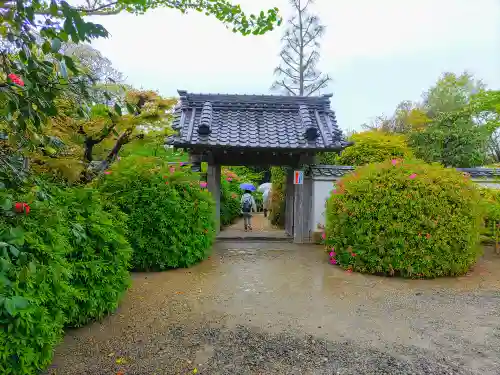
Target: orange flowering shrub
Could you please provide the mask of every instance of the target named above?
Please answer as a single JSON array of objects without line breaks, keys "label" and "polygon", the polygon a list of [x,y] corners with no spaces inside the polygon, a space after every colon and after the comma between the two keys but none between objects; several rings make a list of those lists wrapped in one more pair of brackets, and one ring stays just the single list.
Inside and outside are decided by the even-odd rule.
[{"label": "orange flowering shrub", "polygon": [[465,174],[435,164],[431,165],[418,161],[407,161],[394,160],[365,166],[340,180],[327,202],[324,240],[330,255],[330,261],[348,270],[377,274],[394,275],[415,278],[460,275],[466,273],[482,253],[479,245],[483,214],[483,206],[479,204],[480,196],[477,186]]}]

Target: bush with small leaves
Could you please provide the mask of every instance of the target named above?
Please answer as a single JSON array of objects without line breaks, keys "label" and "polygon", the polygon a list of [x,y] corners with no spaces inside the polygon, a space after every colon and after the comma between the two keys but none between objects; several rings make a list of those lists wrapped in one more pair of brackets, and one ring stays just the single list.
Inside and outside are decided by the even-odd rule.
[{"label": "bush with small leaves", "polygon": [[70,284],[71,276],[71,266],[65,258],[71,249],[66,236],[65,216],[64,209],[36,200],[26,203],[25,199],[17,196],[15,201],[12,196],[3,192],[0,198],[2,203],[0,219],[0,326],[0,374],[34,374],[48,366],[52,360],[53,350],[62,338],[65,321],[64,311],[74,295],[74,291]]},{"label": "bush with small leaves", "polygon": [[448,169],[435,164],[431,165],[418,161],[407,161],[393,160],[378,164],[373,164],[358,168],[355,172],[342,178],[327,201],[326,214],[325,242],[332,262],[348,270],[377,274],[396,275],[413,278],[463,275],[474,265],[481,253],[479,244],[483,215],[478,188],[467,176],[453,169]]},{"label": "bush with small leaves", "polygon": [[272,188],[271,192],[270,215],[270,222],[274,225],[284,229],[285,223],[285,201],[286,179],[286,173],[285,168],[281,167],[271,167],[271,178]]},{"label": "bush with small leaves", "polygon": [[221,225],[226,226],[232,224],[236,218],[240,217],[241,209],[240,205],[241,193],[241,189],[239,188],[240,178],[233,171],[226,169],[222,170],[221,185],[221,202],[220,217]]},{"label": "bush with small leaves", "polygon": [[119,302],[130,284],[129,266],[132,254],[132,250],[126,238],[126,215],[100,198],[98,191],[90,186],[64,189],[54,189],[53,194],[54,204],[65,209],[67,228],[67,237],[72,250],[65,256],[71,265],[71,284],[75,290],[75,296],[72,303],[66,306],[67,325],[79,327],[93,320],[102,319],[107,313],[115,311]]},{"label": "bush with small leaves", "polygon": [[355,145],[348,147],[337,157],[332,158],[339,164],[344,165],[359,166],[371,163],[376,163],[395,158],[407,158],[411,156],[411,150],[407,144],[407,138],[403,135],[391,134],[376,130],[353,134],[350,139]]},{"label": "bush with small leaves", "polygon": [[99,187],[104,199],[112,202],[127,215],[127,236],[133,250],[132,265],[134,270],[163,270],[190,266],[206,258],[210,252],[215,236],[215,225],[214,221],[215,203],[206,188],[206,183],[200,183],[198,175],[190,172],[189,166],[172,166],[160,158],[131,156],[121,159],[99,182]]}]

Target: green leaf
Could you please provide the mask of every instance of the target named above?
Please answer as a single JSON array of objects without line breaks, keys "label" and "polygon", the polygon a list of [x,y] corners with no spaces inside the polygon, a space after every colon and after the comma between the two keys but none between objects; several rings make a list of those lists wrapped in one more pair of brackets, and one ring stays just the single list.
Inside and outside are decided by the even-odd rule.
[{"label": "green leaf", "polygon": [[73,59],[69,56],[64,55],[64,60],[66,64],[67,67],[76,75],[80,74],[79,73],[79,71],[76,65],[75,64]]},{"label": "green leaf", "polygon": [[114,108],[117,114],[120,116],[122,115],[122,110],[120,106],[116,103],[114,104]]},{"label": "green leaf", "polygon": [[10,234],[9,232],[11,238],[9,241],[10,244],[15,245],[22,246],[24,243],[24,232],[21,228],[17,227],[10,228]]},{"label": "green leaf", "polygon": [[21,310],[26,309],[29,305],[29,300],[23,297],[19,296],[12,296],[14,297],[7,298],[5,299],[4,304],[5,310],[12,316],[16,316]]},{"label": "green leaf", "polygon": [[66,79],[68,78],[68,75],[65,62],[63,61],[59,62],[60,72],[63,78]]},{"label": "green leaf", "polygon": [[51,47],[52,52],[58,52],[60,50],[61,46],[61,40],[57,38],[55,38],[52,40]]},{"label": "green leaf", "polygon": [[50,12],[52,16],[56,16],[58,12],[58,8],[57,3],[55,0],[51,0],[50,8]]},{"label": "green leaf", "polygon": [[2,201],[1,208],[6,211],[8,210],[12,210],[13,204],[12,200],[8,198],[6,198]]},{"label": "green leaf", "polygon": [[12,255],[17,258],[19,256],[20,252],[17,248],[13,246],[9,246],[9,249]]},{"label": "green leaf", "polygon": [[48,54],[50,52],[51,48],[51,44],[47,41],[45,41],[42,45],[42,49],[43,53]]}]

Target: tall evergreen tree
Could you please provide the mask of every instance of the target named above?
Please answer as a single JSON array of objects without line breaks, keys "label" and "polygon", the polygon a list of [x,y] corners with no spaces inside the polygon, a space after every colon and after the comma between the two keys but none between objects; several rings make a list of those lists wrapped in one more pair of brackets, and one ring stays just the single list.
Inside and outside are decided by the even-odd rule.
[{"label": "tall evergreen tree", "polygon": [[288,25],[282,38],[282,48],[280,52],[281,62],[279,66],[275,69],[275,73],[277,80],[272,84],[272,89],[283,91],[288,95],[309,96],[319,92],[322,89],[326,87],[331,79],[328,75],[322,74],[317,68],[317,64],[320,56],[319,51],[319,40],[325,31],[325,27],[321,24],[318,17],[310,12],[309,9],[314,0],[289,0],[294,10],[294,14],[288,21]]}]

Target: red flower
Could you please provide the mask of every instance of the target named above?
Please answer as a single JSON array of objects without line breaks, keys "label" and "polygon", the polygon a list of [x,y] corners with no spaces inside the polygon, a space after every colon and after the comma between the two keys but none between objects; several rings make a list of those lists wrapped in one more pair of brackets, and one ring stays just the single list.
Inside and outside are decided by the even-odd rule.
[{"label": "red flower", "polygon": [[106,175],[110,175],[111,173],[111,171],[104,171],[105,176]]},{"label": "red flower", "polygon": [[26,212],[24,213],[29,214],[30,210],[30,206],[28,204],[21,202],[16,202],[14,206],[14,208],[17,213],[21,213]]},{"label": "red flower", "polygon": [[13,73],[10,73],[8,76],[8,77],[11,81],[17,85],[22,86],[24,86],[24,82],[20,77]]},{"label": "red flower", "polygon": [[351,255],[353,257],[357,256],[356,255],[356,253],[352,252]]},{"label": "red flower", "polygon": [[167,181],[164,183],[167,185],[170,183]]}]

